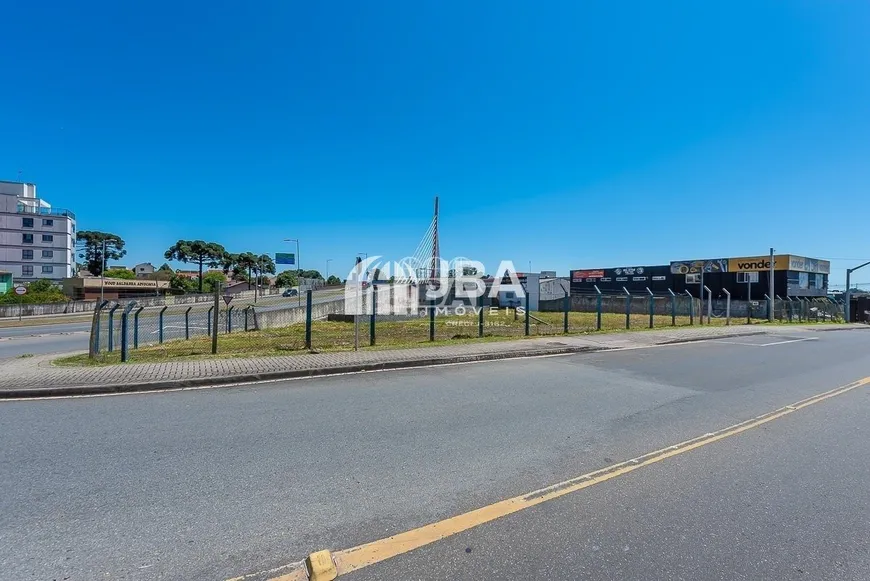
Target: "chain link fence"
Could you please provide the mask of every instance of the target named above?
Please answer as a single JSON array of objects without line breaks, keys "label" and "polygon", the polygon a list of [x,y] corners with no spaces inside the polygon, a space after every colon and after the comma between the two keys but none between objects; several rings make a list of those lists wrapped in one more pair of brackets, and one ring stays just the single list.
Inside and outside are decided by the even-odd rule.
[{"label": "chain link fence", "polygon": [[[632,329],[664,328],[697,325],[723,325],[767,321],[768,301],[731,301],[718,299],[704,303],[688,295],[658,294],[576,295],[541,301],[534,312],[517,305],[499,308],[479,300],[453,303],[449,308],[414,300],[420,289],[389,286],[349,297],[343,289],[310,290],[302,296],[257,302],[226,300],[219,295],[210,303],[145,308],[135,302],[108,302],[95,309],[91,336],[90,357],[108,360],[135,361],[163,361],[189,356],[274,355],[377,347],[392,348],[417,346],[434,342],[484,340]],[[843,304],[826,299],[777,299],[773,301],[775,320],[784,323],[843,321]]]}]

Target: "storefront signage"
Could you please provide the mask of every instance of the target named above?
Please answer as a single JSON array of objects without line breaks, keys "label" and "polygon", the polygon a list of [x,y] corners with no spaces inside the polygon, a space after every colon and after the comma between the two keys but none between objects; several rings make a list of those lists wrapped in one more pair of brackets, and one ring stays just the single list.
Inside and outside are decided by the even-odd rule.
[{"label": "storefront signage", "polygon": [[830,261],[822,260],[790,255],[788,270],[802,272],[826,274],[830,274]]},{"label": "storefront signage", "polygon": [[[755,257],[745,257],[728,259],[728,272],[734,272],[765,271],[769,270],[771,265],[769,256],[757,256]],[[779,255],[774,257],[774,270],[789,270],[789,255]]]},{"label": "storefront signage", "polygon": [[725,272],[729,271],[729,259],[706,259],[702,260],[676,261],[670,263],[671,274],[691,274],[704,272],[705,273]]},{"label": "storefront signage", "polygon": [[644,273],[644,267],[623,267],[621,268],[615,268],[614,273],[618,276],[623,275],[636,275],[634,274],[640,275]]},{"label": "storefront signage", "polygon": [[87,278],[83,279],[77,279],[82,281],[81,286],[89,288],[99,287],[110,288],[165,288],[169,286],[169,281],[140,280],[114,279]]},{"label": "storefront signage", "polygon": [[583,279],[590,278],[600,278],[604,276],[604,270],[576,270],[572,272],[572,282],[582,282]]}]

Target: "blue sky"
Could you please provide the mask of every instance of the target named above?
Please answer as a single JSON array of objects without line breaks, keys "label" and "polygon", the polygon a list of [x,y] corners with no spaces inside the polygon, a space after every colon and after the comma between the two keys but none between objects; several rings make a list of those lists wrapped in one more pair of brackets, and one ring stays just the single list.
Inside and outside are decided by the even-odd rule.
[{"label": "blue sky", "polygon": [[4,86],[0,98],[0,179],[32,181],[51,204],[76,211],[80,228],[115,232],[127,240],[127,262],[162,262],[163,251],[178,238],[215,240],[233,251],[290,251],[282,238],[300,238],[302,267],[346,271],[359,251],[399,258],[413,251],[429,223],[434,195],[441,195],[441,255],[471,257],[493,266],[504,258],[534,270],[658,264],[677,259],[765,254],[771,245],[781,252],[835,259],[833,283],[842,283],[842,269],[869,255],[867,231],[870,218],[870,3],[856,1],[646,2],[294,2],[265,0],[256,2],[166,2],[6,3],[0,10],[5,25],[0,40]]}]

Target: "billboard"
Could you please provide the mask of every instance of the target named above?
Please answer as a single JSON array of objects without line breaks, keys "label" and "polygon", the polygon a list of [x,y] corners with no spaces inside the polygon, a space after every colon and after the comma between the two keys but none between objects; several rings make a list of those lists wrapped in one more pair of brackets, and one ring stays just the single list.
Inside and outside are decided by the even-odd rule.
[{"label": "billboard", "polygon": [[295,253],[276,253],[275,257],[275,263],[279,265],[295,265]]},{"label": "billboard", "polygon": [[703,260],[675,261],[670,263],[671,273],[676,274],[713,273],[729,272],[729,259],[705,259]]}]

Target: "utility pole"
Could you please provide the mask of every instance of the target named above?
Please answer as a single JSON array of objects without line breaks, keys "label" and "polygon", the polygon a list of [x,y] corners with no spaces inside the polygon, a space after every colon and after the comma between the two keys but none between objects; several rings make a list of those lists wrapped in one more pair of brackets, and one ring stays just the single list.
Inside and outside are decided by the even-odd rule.
[{"label": "utility pole", "polygon": [[846,283],[845,300],[844,311],[846,322],[851,322],[850,312],[851,308],[851,273],[864,267],[870,265],[870,260],[856,267],[846,270]]},{"label": "utility pole", "polygon": [[329,277],[329,272],[330,262],[334,259],[327,259],[326,262],[326,275],[325,280],[328,281]]},{"label": "utility pole", "polygon": [[769,287],[769,292],[768,294],[770,298],[769,302],[768,319],[771,324],[774,320],[775,300],[775,290],[774,279],[775,265],[774,248],[770,247]]}]

